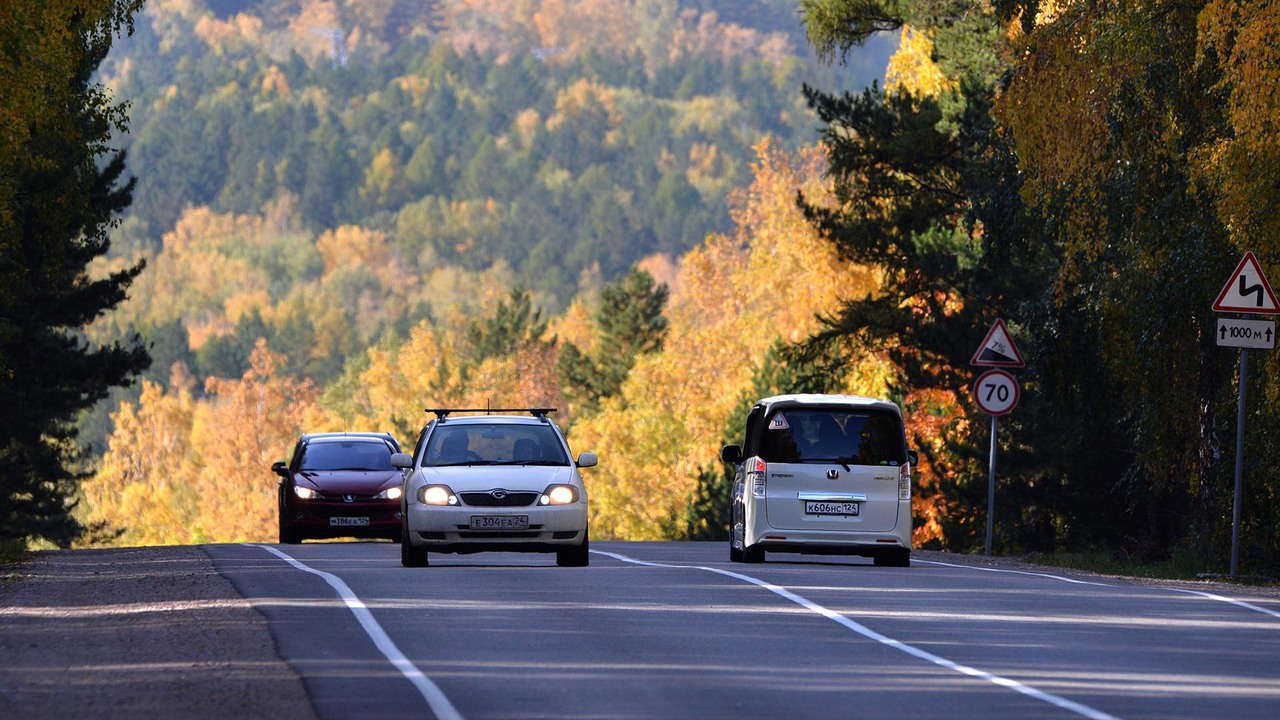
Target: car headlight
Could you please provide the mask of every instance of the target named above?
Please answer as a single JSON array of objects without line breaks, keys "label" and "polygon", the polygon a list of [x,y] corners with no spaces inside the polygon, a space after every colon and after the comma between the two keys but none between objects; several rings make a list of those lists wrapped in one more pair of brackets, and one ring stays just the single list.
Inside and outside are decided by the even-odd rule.
[{"label": "car headlight", "polygon": [[316,499],[321,497],[319,493],[309,488],[297,485],[293,487],[294,494],[299,498],[305,500],[309,500]]},{"label": "car headlight", "polygon": [[418,494],[418,501],[423,504],[434,505],[458,505],[458,499],[451,489],[443,485],[428,485],[419,489]]},{"label": "car headlight", "polygon": [[578,492],[576,488],[570,485],[554,485],[547,488],[539,499],[539,505],[559,505],[572,504],[578,500]]},{"label": "car headlight", "polygon": [[402,496],[403,492],[401,487],[397,485],[389,488],[373,496],[373,499],[382,500],[397,500]]}]

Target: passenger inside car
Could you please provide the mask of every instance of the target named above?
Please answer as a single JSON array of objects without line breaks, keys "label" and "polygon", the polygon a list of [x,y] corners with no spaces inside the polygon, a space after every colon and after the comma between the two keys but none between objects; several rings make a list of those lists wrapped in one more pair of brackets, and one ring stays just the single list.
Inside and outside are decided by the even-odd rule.
[{"label": "passenger inside car", "polygon": [[540,453],[538,445],[533,439],[526,438],[522,438],[515,441],[512,452],[513,460],[519,462],[530,462],[538,460]]},{"label": "passenger inside car", "polygon": [[442,440],[440,454],[440,461],[446,463],[461,463],[475,458],[474,453],[469,452],[469,439],[466,431],[453,431],[444,436]]}]

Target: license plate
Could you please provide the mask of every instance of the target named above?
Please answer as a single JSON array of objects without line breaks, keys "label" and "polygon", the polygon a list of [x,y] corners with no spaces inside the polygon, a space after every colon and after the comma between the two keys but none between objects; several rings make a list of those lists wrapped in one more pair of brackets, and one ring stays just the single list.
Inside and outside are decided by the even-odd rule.
[{"label": "license plate", "polygon": [[493,529],[510,530],[527,530],[529,526],[529,515],[504,515],[500,516],[470,516],[470,527],[474,530],[489,530]]},{"label": "license plate", "polygon": [[366,526],[370,526],[370,517],[365,517],[338,516],[329,518],[331,527]]},{"label": "license plate", "polygon": [[855,502],[805,501],[805,513],[809,515],[854,516],[859,516],[860,504]]}]

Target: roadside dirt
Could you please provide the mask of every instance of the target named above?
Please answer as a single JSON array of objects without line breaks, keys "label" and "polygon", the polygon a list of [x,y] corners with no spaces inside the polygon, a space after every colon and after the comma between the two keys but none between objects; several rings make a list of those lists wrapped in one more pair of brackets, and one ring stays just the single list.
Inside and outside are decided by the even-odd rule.
[{"label": "roadside dirt", "polygon": [[274,720],[312,720],[316,717],[300,679],[279,657],[264,618],[215,571],[207,555],[198,547],[147,548],[58,551],[38,554],[33,562],[17,569],[22,579],[0,581],[0,719],[13,720],[181,718],[185,720],[270,718]]}]

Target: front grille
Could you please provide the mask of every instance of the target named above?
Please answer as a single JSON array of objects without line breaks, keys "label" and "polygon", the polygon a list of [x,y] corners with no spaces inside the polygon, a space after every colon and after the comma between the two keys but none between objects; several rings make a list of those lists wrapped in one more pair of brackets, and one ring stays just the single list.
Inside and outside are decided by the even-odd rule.
[{"label": "front grille", "polygon": [[496,490],[483,492],[463,492],[458,494],[466,505],[480,507],[516,507],[532,505],[537,499],[540,493],[524,491],[514,492]]},{"label": "front grille", "polygon": [[522,531],[518,532],[484,531],[463,531],[458,534],[463,540],[470,539],[534,539],[538,538],[540,533],[536,532],[526,532]]}]

